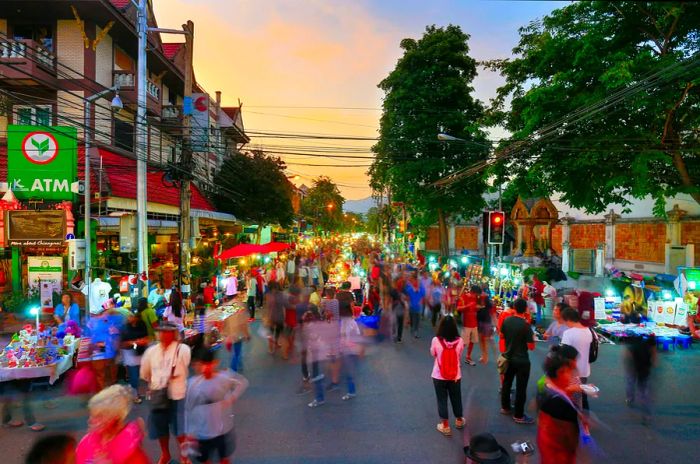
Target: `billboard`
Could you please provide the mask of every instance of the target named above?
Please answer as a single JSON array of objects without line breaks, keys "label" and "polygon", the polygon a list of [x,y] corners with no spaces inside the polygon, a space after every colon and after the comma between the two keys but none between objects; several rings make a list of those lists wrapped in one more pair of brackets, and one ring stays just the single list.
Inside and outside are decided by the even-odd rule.
[{"label": "billboard", "polygon": [[7,240],[9,246],[44,246],[63,245],[66,237],[66,220],[65,211],[61,210],[33,211],[29,210],[16,210],[12,211],[8,211]]},{"label": "billboard", "polygon": [[35,199],[58,200],[71,200],[75,197],[70,186],[76,181],[77,173],[77,128],[58,126],[49,128],[33,126],[9,125],[8,130],[8,185],[18,199],[22,200]]},{"label": "billboard", "polygon": [[194,93],[192,96],[192,111],[190,129],[192,152],[205,152],[209,151],[209,98],[208,94],[200,93]]}]

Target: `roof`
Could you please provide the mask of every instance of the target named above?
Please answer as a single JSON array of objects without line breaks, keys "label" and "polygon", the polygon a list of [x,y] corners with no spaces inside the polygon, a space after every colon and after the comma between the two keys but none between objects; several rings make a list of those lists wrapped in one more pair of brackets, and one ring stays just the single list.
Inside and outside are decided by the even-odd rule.
[{"label": "roof", "polygon": [[224,113],[231,118],[231,120],[235,122],[239,116],[241,109],[240,107],[223,107],[221,108]]},{"label": "roof", "polygon": [[163,53],[168,60],[173,60],[182,47],[184,43],[163,43],[162,45]]},{"label": "roof", "polygon": [[[102,157],[103,168],[111,186],[111,196],[132,199],[136,199],[136,160],[100,148],[99,152]],[[179,188],[167,185],[163,181],[163,170],[148,167],[147,176],[147,200],[150,202],[179,207],[180,203]],[[215,209],[196,186],[192,182],[191,187],[191,208],[209,211],[215,211]]]}]

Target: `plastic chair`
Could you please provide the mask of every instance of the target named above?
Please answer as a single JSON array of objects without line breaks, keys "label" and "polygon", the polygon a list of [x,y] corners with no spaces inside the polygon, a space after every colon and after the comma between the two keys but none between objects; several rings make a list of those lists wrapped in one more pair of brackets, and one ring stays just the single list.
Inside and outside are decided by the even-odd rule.
[{"label": "plastic chair", "polygon": [[692,337],[688,335],[678,335],[675,340],[675,345],[684,349],[690,349],[692,345]]},{"label": "plastic chair", "polygon": [[657,349],[661,347],[662,351],[668,351],[672,348],[675,352],[675,343],[674,338],[668,337],[657,337],[656,343],[657,345]]}]

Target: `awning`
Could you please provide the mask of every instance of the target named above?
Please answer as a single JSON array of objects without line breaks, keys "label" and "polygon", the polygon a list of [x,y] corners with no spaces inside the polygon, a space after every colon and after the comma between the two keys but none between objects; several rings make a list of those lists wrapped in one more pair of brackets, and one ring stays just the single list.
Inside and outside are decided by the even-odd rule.
[{"label": "awning", "polygon": [[230,214],[214,211],[195,209],[191,209],[191,217],[198,218],[202,218],[225,222],[235,222],[237,221],[235,216]]}]

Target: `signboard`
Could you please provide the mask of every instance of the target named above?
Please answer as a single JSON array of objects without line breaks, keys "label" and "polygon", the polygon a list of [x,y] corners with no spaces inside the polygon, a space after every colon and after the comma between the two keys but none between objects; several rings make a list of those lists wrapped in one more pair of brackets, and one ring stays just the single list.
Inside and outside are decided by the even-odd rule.
[{"label": "signboard", "polygon": [[57,257],[28,257],[28,281],[29,287],[34,289],[39,288],[42,308],[53,308],[53,303],[52,297],[54,292],[60,293],[62,289],[63,263],[63,258],[59,256]]},{"label": "signboard", "polygon": [[72,200],[74,194],[71,187],[76,180],[77,174],[77,129],[72,127],[64,127],[40,128],[36,126],[9,125],[8,130],[8,186],[19,200],[35,199],[60,200]]},{"label": "signboard", "polygon": [[658,324],[673,325],[675,321],[677,302],[675,301],[664,301],[657,300],[649,302],[648,318]]},{"label": "signboard", "polygon": [[192,109],[190,134],[191,140],[191,147],[193,152],[203,152],[208,151],[209,139],[209,98],[208,94],[200,93],[194,93],[192,96]]},{"label": "signboard", "polygon": [[575,249],[571,250],[571,254],[573,271],[579,273],[590,274],[594,272],[595,256],[595,250],[589,249]]},{"label": "signboard", "polygon": [[611,297],[598,297],[594,298],[594,318],[597,320],[606,320],[609,312],[611,314],[617,310],[618,314],[621,303],[621,297],[617,296]]},{"label": "signboard", "polygon": [[675,319],[674,320],[674,325],[679,326],[687,326],[688,304],[681,299],[677,299]]},{"label": "signboard", "polygon": [[66,219],[64,210],[32,211],[19,210],[15,211],[8,211],[8,220],[7,229],[8,237],[7,241],[10,246],[42,246],[63,245],[65,240],[66,232]]}]

